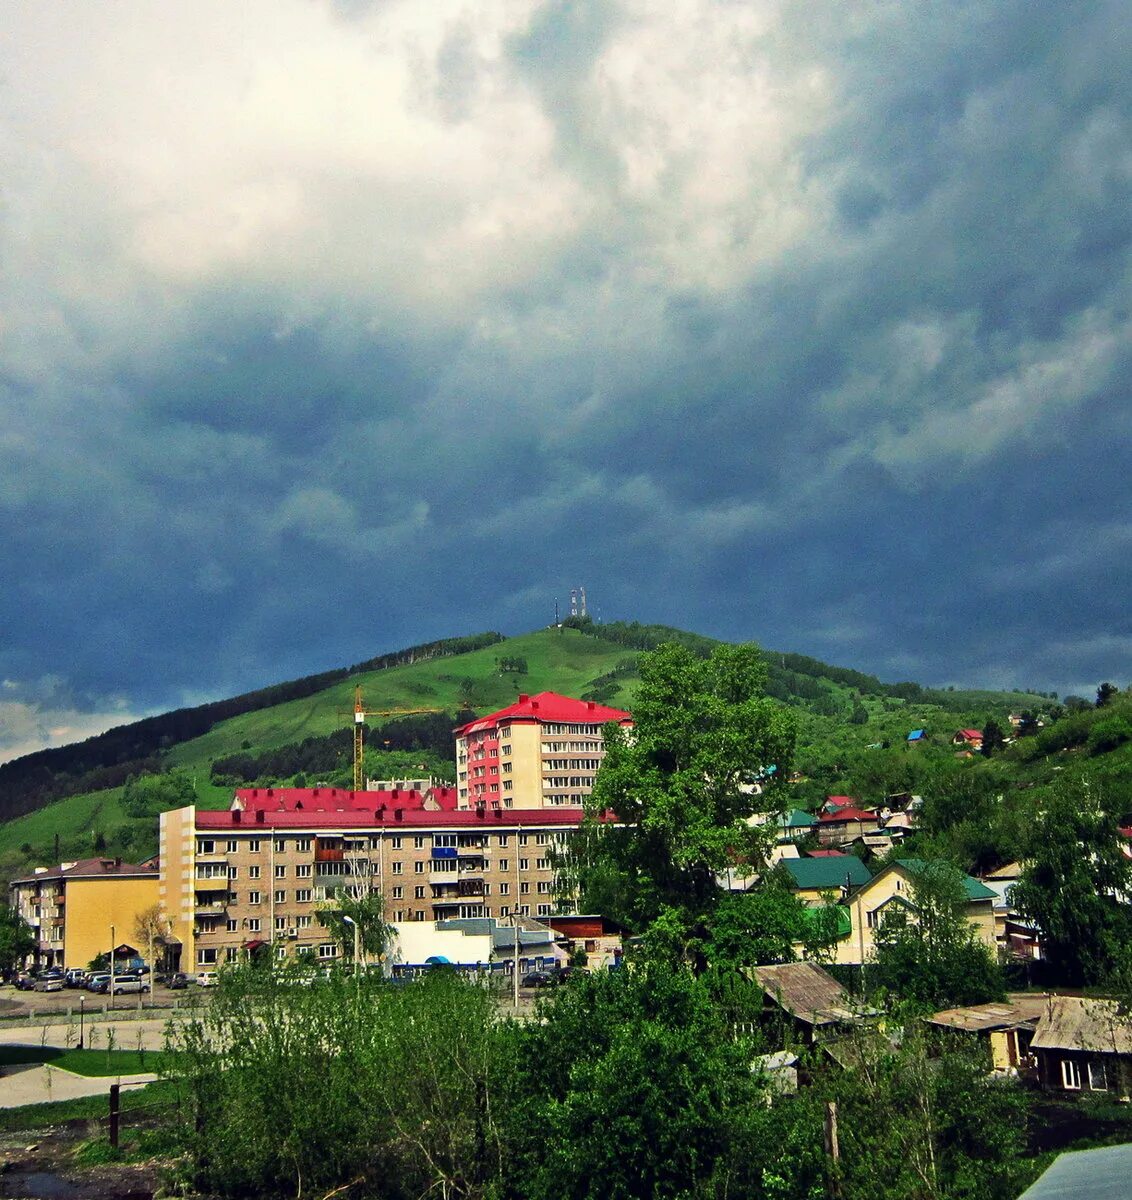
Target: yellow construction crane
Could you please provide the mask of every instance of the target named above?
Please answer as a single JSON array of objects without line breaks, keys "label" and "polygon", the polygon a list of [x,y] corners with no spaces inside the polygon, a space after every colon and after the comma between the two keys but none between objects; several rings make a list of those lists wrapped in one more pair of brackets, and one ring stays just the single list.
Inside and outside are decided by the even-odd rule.
[{"label": "yellow construction crane", "polygon": [[363,791],[363,760],[365,720],[369,717],[416,715],[435,713],[445,711],[441,708],[420,708],[385,710],[368,710],[364,708],[361,685],[355,686],[355,699],[353,712],[354,736],[353,791]]}]

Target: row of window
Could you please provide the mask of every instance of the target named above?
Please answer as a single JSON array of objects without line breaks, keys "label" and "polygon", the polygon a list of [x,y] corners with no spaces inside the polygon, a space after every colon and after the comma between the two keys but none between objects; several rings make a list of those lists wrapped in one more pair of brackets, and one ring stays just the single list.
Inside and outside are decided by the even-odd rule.
[{"label": "row of window", "polygon": [[[393,912],[393,921],[398,922],[410,922],[432,920],[433,916],[429,910],[423,909],[410,910],[398,909]],[[461,918],[470,917],[490,917],[494,915],[490,906],[480,905],[461,905],[459,914]],[[549,903],[537,904],[536,913],[537,917],[546,917],[552,915],[552,907]],[[513,914],[510,906],[504,905],[499,909],[498,916],[503,919]],[[521,905],[517,910],[520,916],[531,916],[530,905]]]},{"label": "row of window", "polygon": [[[433,847],[489,847],[492,835],[474,834],[439,833],[430,835],[420,834],[412,836],[413,849],[424,849],[429,842]],[[260,852],[262,842],[258,839],[251,839],[242,843],[237,839],[227,840],[222,851],[217,849],[219,842],[213,839],[197,839],[197,855],[209,856],[221,853],[238,853],[242,850],[254,854]],[[375,850],[381,847],[381,837],[348,840],[345,847],[346,853],[356,853],[370,849]],[[313,838],[294,839],[293,849],[300,853],[311,852]],[[224,864],[199,864],[198,879],[211,877],[201,872],[213,870],[223,873]],[[392,835],[388,840],[392,850],[402,849],[407,839],[406,835]],[[275,839],[276,853],[284,853],[287,848],[287,839]],[[496,835],[499,847],[507,847],[510,834]],[[536,844],[543,845],[552,835],[541,833],[535,835]],[[527,845],[529,834],[519,834],[520,845]],[[284,870],[286,865],[276,864],[276,871]],[[566,835],[559,833],[552,836],[560,838]]]},{"label": "row of window", "polygon": [[[238,960],[239,946],[228,946],[220,948],[198,948],[197,953],[197,965],[201,968],[214,968],[221,964],[232,964]],[[338,957],[339,949],[335,943],[324,943],[317,946],[316,953],[320,960],[328,961]],[[286,946],[281,946],[276,948],[276,957],[281,959],[286,957]]]}]

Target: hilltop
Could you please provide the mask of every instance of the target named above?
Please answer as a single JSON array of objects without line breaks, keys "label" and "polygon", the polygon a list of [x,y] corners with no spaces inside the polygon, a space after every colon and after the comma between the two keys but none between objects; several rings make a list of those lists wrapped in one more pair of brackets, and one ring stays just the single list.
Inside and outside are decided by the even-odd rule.
[{"label": "hilltop", "polygon": [[[507,638],[492,632],[430,643],[222,701],[136,722],[74,746],[39,752],[0,767],[0,813],[10,818],[0,826],[0,865],[9,872],[29,862],[103,851],[135,858],[156,849],[155,812],[187,797],[206,809],[227,806],[233,786],[260,778],[281,781],[307,777],[348,782],[354,689],[360,685],[367,711],[430,710],[413,716],[371,717],[366,768],[373,774],[431,773],[451,778],[452,728],[459,720],[509,704],[520,694],[551,690],[631,709],[638,680],[636,662],[641,651],[673,639],[705,654],[715,642],[699,635],[663,626],[570,620],[565,626]],[[869,675],[796,654],[768,651],[769,694],[799,711],[801,760],[810,770],[883,741],[901,745],[908,728],[927,725],[942,738],[955,728],[1050,702],[1031,693],[938,691],[910,682],[887,684]],[[124,788],[128,778],[171,772],[181,785],[177,800]]]}]

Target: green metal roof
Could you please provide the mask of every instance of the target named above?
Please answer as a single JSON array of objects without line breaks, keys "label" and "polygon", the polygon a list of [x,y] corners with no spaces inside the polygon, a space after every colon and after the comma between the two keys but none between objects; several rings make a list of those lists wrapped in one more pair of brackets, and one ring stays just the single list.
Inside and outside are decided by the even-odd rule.
[{"label": "green metal roof", "polygon": [[814,815],[803,810],[795,809],[788,813],[783,823],[783,828],[808,828],[813,826],[816,820]]},{"label": "green metal roof", "polygon": [[856,856],[846,855],[838,857],[783,859],[781,864],[791,873],[796,888],[810,890],[835,890],[846,884],[847,880],[852,888],[870,881],[871,875],[867,868]]},{"label": "green metal roof", "polygon": [[[969,900],[997,899],[997,894],[978,880],[968,875],[963,874],[962,879],[963,885]],[[910,874],[914,876],[923,871],[929,865],[925,860],[912,858],[896,860],[896,865],[901,866]]]}]

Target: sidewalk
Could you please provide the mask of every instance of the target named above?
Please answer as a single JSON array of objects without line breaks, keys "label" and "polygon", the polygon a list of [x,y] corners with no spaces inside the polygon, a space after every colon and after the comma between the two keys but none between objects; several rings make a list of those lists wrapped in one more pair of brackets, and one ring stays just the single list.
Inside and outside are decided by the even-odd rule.
[{"label": "sidewalk", "polygon": [[116,1076],[90,1077],[70,1073],[47,1064],[11,1066],[0,1069],[0,1108],[12,1108],[27,1105],[76,1099],[96,1095],[108,1096],[111,1083],[137,1084],[153,1082],[159,1077],[154,1074],[140,1074]]}]

